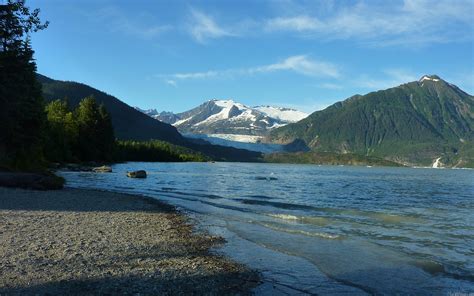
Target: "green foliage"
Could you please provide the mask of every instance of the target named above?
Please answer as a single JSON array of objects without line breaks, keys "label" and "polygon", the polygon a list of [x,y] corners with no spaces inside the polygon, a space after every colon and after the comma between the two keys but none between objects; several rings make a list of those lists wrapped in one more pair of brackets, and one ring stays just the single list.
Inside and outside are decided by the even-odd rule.
[{"label": "green foliage", "polygon": [[10,1],[4,5],[0,5],[0,127],[0,163],[16,169],[37,169],[43,165],[42,148],[42,128],[45,120],[43,106],[41,87],[36,80],[36,65],[33,59],[33,51],[30,45],[29,34],[45,28],[47,23],[41,24],[38,16],[39,10],[31,11],[24,5],[24,1]]},{"label": "green foliage", "polygon": [[393,88],[381,91],[373,92],[363,96],[355,96],[312,114],[307,118],[297,123],[288,125],[272,131],[270,140],[283,143],[288,143],[296,139],[301,139],[314,151],[323,152],[352,153],[383,158],[406,164],[429,165],[438,157],[442,157],[446,164],[455,165],[458,157],[462,158],[462,162],[469,161],[469,156],[463,152],[474,146],[474,97],[467,94],[458,88],[433,76],[437,81],[412,82]]},{"label": "green foliage", "polygon": [[66,100],[62,101],[58,100],[53,101],[46,106],[47,119],[48,123],[47,128],[47,140],[45,146],[45,153],[48,160],[57,162],[92,161],[112,161],[115,144],[114,132],[110,116],[104,106],[98,106],[93,97],[87,97],[82,100],[74,111],[69,110]]},{"label": "green foliage", "polygon": [[301,164],[306,163],[324,165],[345,165],[368,166],[400,166],[400,164],[390,161],[382,159],[377,157],[354,154],[342,154],[327,152],[316,152],[311,152],[283,153],[278,153],[266,154],[264,158],[265,162],[278,163],[296,163]]},{"label": "green foliage", "polygon": [[155,140],[150,141],[116,141],[115,159],[119,161],[142,161],[177,162],[182,162],[189,161],[200,162],[209,160],[209,158],[200,153],[194,151],[190,149],[175,145],[166,142]]},{"label": "green foliage", "polygon": [[189,148],[159,140],[139,141],[116,141],[111,117],[104,105],[98,106],[94,98],[90,96],[81,100],[74,110],[70,110],[66,100],[56,100],[51,102],[46,106],[47,120],[45,151],[46,157],[49,161],[58,162],[81,162],[94,161],[99,162],[122,161],[158,161],[169,162],[194,161],[199,162],[213,159],[224,160],[239,160],[252,158],[257,159],[261,154],[243,150],[204,144],[196,144],[188,143]]},{"label": "green foliage", "polygon": [[76,107],[84,97],[92,95],[96,98],[97,102],[104,105],[112,118],[112,122],[116,138],[122,140],[146,141],[153,140],[158,140],[168,142],[179,146],[183,146],[202,153],[215,160],[226,161],[260,161],[261,153],[228,147],[200,143],[198,144],[183,137],[179,133],[173,126],[163,123],[144,114],[127,105],[116,98],[103,92],[86,85],[75,82],[54,80],[39,74],[37,76],[43,87],[43,94],[47,102],[61,98],[68,97],[69,102],[71,107]]},{"label": "green foliage", "polygon": [[75,111],[78,129],[78,148],[79,158],[84,161],[108,161],[112,160],[112,156],[115,138],[110,116],[102,105],[99,107],[94,97],[90,96],[82,100]]},{"label": "green foliage", "polygon": [[240,162],[262,162],[262,153],[248,150],[231,147],[217,145],[213,145],[206,142],[207,143],[190,143],[186,146],[207,156],[211,159],[217,161]]},{"label": "green foliage", "polygon": [[39,74],[37,74],[38,80],[42,83],[44,99],[48,102],[67,97],[69,103],[72,108],[76,108],[83,98],[93,95],[99,105],[104,105],[111,117],[116,138],[123,140],[135,140],[146,141],[152,139],[156,139],[173,143],[178,145],[182,145],[186,141],[173,126],[163,123],[148,116],[138,111],[124,103],[115,97],[87,85],[75,82],[54,80]]},{"label": "green foliage", "polygon": [[78,135],[78,129],[76,120],[73,113],[69,109],[66,100],[57,100],[50,103],[46,106],[47,120],[46,139],[44,147],[45,156],[49,160],[54,162],[75,161],[74,149],[77,147]]},{"label": "green foliage", "polygon": [[46,155],[48,160],[56,162],[81,162],[94,161],[98,162],[117,161],[207,161],[207,157],[190,149],[157,140],[151,141],[116,141],[111,118],[104,105],[98,106],[94,98],[90,96],[81,100],[74,110],[69,109],[66,100],[56,100],[49,103],[46,107],[48,126],[47,132]]},{"label": "green foliage", "polygon": [[114,129],[112,123],[111,117],[103,104],[101,104],[99,108],[99,116],[100,114],[98,125],[98,135],[97,135],[100,140],[101,150],[102,156],[98,156],[103,158],[101,159],[110,160],[111,158],[111,154],[110,152],[114,151],[116,138],[115,138]]},{"label": "green foliage", "polygon": [[[123,137],[128,138],[136,137],[143,138],[161,137],[176,143],[185,142],[179,133],[171,126],[161,123],[146,116],[107,94],[78,83],[58,82],[37,75],[28,34],[46,28],[49,23],[42,24],[39,19],[39,10],[30,11],[22,0],[15,1],[9,0],[6,5],[0,5],[0,162],[0,166],[16,169],[41,170],[45,166],[44,155],[48,161],[61,162],[98,161],[115,161],[117,156],[120,160],[187,161],[204,161],[205,157],[188,149],[160,142],[151,141],[142,143],[132,142],[116,143],[112,119],[105,105],[109,107],[116,116],[115,123]],[[57,99],[70,95],[74,110],[70,110],[66,101],[52,100],[50,89],[54,90]],[[42,98],[42,91],[46,94],[50,103],[45,107]],[[91,94],[97,95],[101,103],[100,107]],[[61,179],[52,181],[62,187]],[[40,84],[36,81],[37,77],[43,82],[43,90]]]}]

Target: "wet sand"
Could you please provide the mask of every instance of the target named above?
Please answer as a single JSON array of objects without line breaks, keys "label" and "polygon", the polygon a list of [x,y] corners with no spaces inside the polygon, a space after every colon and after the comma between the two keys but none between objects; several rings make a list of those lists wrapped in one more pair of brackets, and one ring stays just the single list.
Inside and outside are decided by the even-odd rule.
[{"label": "wet sand", "polygon": [[172,207],[152,199],[131,195],[89,190],[67,189],[56,191],[39,191],[4,188],[0,187],[0,294],[38,295],[45,294],[139,294],[143,295],[158,294],[250,294],[252,288],[258,285],[259,278],[257,273],[224,257],[218,255],[210,250],[225,242],[221,238],[195,232],[187,218]]}]

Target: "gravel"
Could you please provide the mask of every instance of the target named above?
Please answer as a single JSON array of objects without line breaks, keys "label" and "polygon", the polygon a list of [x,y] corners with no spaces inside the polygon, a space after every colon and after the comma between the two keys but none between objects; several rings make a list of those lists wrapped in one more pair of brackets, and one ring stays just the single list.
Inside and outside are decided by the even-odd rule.
[{"label": "gravel", "polygon": [[96,295],[109,294],[135,295],[230,294],[251,294],[251,289],[258,285],[259,277],[256,272],[210,251],[210,249],[224,243],[223,239],[203,233],[195,233],[189,219],[170,206],[149,198],[124,194],[89,190],[67,189],[56,191],[39,191],[5,188],[0,188],[0,294],[37,295],[54,294]]}]

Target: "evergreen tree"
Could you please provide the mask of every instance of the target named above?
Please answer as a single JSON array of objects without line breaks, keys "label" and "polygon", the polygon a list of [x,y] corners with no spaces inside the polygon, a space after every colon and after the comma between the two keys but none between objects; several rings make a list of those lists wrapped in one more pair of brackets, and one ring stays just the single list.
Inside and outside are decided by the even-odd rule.
[{"label": "evergreen tree", "polygon": [[104,106],[99,107],[94,97],[90,96],[83,99],[79,104],[76,113],[78,128],[78,139],[79,155],[81,160],[90,160],[94,161],[111,160],[115,139],[111,120],[109,115]]},{"label": "evergreen tree", "polygon": [[102,103],[99,108],[100,119],[99,136],[99,140],[101,143],[101,159],[111,161],[115,145],[115,137],[112,122],[110,115]]},{"label": "evergreen tree", "polygon": [[46,132],[45,155],[48,160],[57,162],[72,161],[76,161],[75,150],[77,143],[77,125],[73,114],[68,107],[67,100],[54,100],[46,106],[47,120],[48,122]]},{"label": "evergreen tree", "polygon": [[82,160],[99,160],[98,151],[98,127],[100,119],[100,115],[97,104],[93,96],[85,98],[79,103],[78,107],[75,111],[77,120],[78,128],[78,148],[79,158]]},{"label": "evergreen tree", "polygon": [[42,159],[41,145],[42,141],[42,129],[45,118],[40,84],[37,83],[35,74],[36,70],[36,65],[33,59],[33,51],[30,45],[29,33],[47,28],[48,22],[42,24],[38,16],[39,10],[30,11],[23,0],[14,1],[10,0],[5,4],[0,6],[0,163],[16,168],[25,169],[37,167]]}]

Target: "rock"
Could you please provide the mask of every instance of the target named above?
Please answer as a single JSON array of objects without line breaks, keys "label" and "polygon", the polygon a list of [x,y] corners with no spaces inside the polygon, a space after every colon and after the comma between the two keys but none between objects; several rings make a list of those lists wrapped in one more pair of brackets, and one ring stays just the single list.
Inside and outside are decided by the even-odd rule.
[{"label": "rock", "polygon": [[107,166],[103,165],[105,166],[95,167],[91,170],[94,172],[101,173],[108,173],[112,172],[112,168],[108,166]]},{"label": "rock", "polygon": [[32,189],[43,190],[52,190],[64,188],[63,187],[65,180],[61,177],[55,175],[51,173],[35,173],[13,172],[0,172],[0,186]]},{"label": "rock", "polygon": [[254,178],[257,180],[261,180],[274,181],[279,179],[275,177],[274,177],[258,176]]},{"label": "rock", "polygon": [[138,171],[127,172],[127,176],[131,178],[146,178],[147,176],[147,175],[146,171],[142,170],[138,170]]}]

